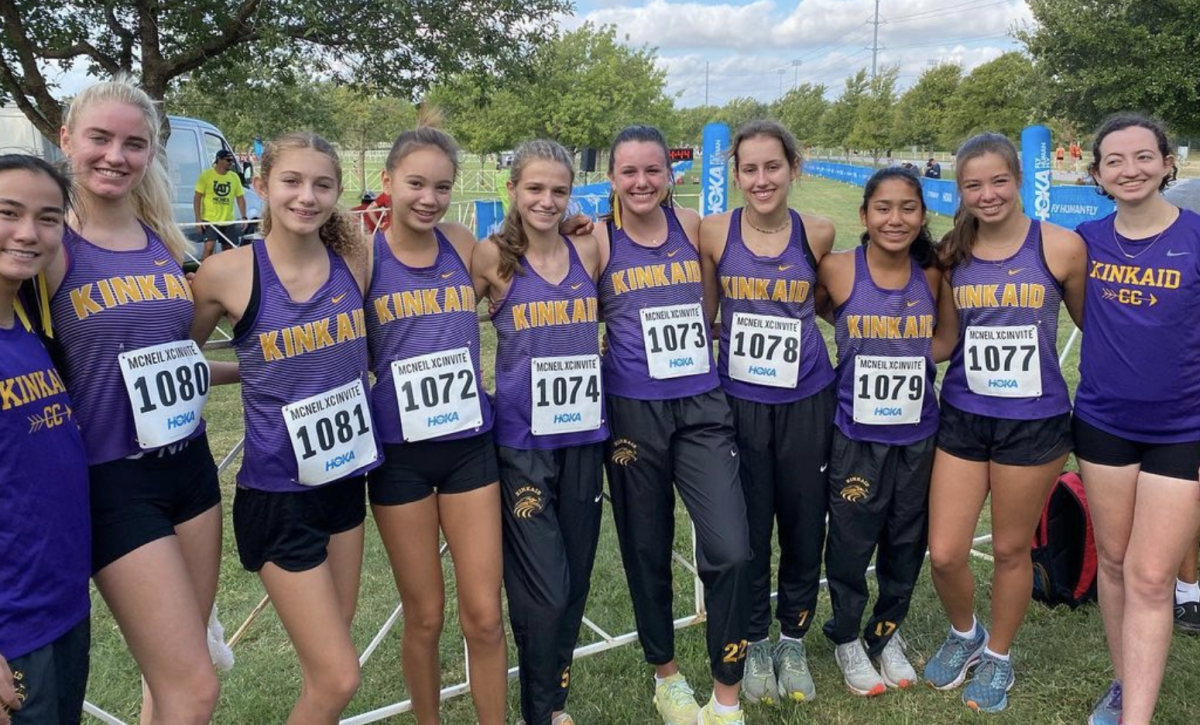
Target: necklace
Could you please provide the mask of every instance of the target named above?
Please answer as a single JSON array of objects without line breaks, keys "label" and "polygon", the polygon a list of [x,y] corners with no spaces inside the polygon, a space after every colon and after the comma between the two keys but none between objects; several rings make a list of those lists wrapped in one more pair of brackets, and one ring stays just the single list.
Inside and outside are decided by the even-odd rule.
[{"label": "necklace", "polygon": [[1113,228],[1113,240],[1124,256],[1128,259],[1136,259],[1147,252],[1161,239],[1165,232],[1171,225],[1165,228],[1143,249],[1136,254],[1130,254],[1123,246],[1120,242],[1118,233],[1117,233],[1114,221]]},{"label": "necklace", "polygon": [[773,229],[765,229],[754,224],[750,219],[749,214],[743,214],[743,218],[750,227],[763,234],[773,234],[778,233],[786,229],[791,224],[790,213],[781,225]]}]

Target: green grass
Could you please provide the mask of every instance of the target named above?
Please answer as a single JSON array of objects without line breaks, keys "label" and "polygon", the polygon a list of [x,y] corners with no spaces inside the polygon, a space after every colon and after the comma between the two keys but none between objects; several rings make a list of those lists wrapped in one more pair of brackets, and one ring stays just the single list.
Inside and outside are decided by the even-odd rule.
[{"label": "green grass", "polygon": [[[1014,646],[1018,678],[1007,712],[987,719],[988,723],[1062,725],[1082,723],[1110,676],[1098,609],[1050,610],[1035,604]],[[755,724],[888,725],[929,725],[982,722],[959,702],[959,692],[939,693],[924,687],[868,700],[847,694],[833,660],[832,647],[818,629],[829,614],[827,597],[822,595],[808,647],[819,695],[815,701],[798,706],[747,706],[747,722]],[[297,660],[273,610],[267,608],[236,647],[237,667],[222,676],[222,695],[213,721],[225,725],[252,725],[283,722],[300,689]],[[574,667],[570,710],[581,725],[656,724],[651,701],[651,674],[636,643],[580,660]],[[136,722],[140,695],[138,672],[104,603],[94,594],[92,669],[88,693],[91,701],[131,723]],[[587,616],[613,636],[633,630],[633,620],[610,513],[606,508]],[[361,651],[396,606],[397,597],[388,563],[374,527],[368,517],[362,589],[353,635]],[[237,460],[222,476],[226,525],[218,603],[228,636],[244,619],[264,594],[258,578],[240,569],[229,519]],[[799,209],[828,216],[836,223],[838,249],[857,245],[860,189],[821,179],[806,178],[794,193],[793,202]],[[1191,722],[1196,686],[1200,681],[1200,639],[1176,637],[1156,722],[1169,725]],[[346,712],[346,717],[406,699],[399,663],[400,628],[395,629],[362,671],[362,688]],[[921,578],[904,632],[914,664],[920,667],[944,635],[946,623],[926,571]],[[213,451],[220,457],[237,443],[243,429],[237,388],[214,389],[206,412]],[[442,643],[444,685],[464,680],[462,641],[455,615],[453,574],[447,567],[447,624]],[[702,697],[709,691],[703,628],[697,625],[678,634],[678,661]],[[675,615],[692,614],[692,579],[675,566]],[[475,722],[469,696],[443,703],[443,723],[455,724]],[[973,558],[982,621],[988,622],[990,564]],[[490,388],[495,339],[490,325],[483,325],[485,379]],[[677,509],[676,548],[689,552],[688,522],[681,505]],[[509,687],[510,722],[516,721],[517,685]],[[1065,366],[1069,385],[1075,389],[1075,355]],[[935,235],[949,228],[946,218],[931,219]],[[416,722],[408,713],[387,722],[409,724]],[[580,644],[595,642],[598,638],[585,628]],[[1064,313],[1061,341],[1071,325]],[[510,664],[516,664],[515,652],[510,647]],[[979,532],[987,532],[986,517]]]}]

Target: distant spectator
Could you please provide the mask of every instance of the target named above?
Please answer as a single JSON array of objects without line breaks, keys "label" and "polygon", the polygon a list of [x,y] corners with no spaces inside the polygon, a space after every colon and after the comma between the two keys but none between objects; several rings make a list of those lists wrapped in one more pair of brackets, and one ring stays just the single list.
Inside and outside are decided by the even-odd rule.
[{"label": "distant spectator", "polygon": [[359,223],[364,233],[373,235],[376,229],[380,228],[384,213],[372,208],[377,198],[373,192],[365,190],[360,199],[360,204],[349,210]]},{"label": "distant spectator", "polygon": [[202,261],[212,254],[216,242],[224,243],[227,247],[232,248],[235,240],[241,236],[238,225],[228,223],[236,220],[233,205],[235,199],[242,219],[246,221],[247,215],[242,180],[234,170],[234,154],[227,149],[221,149],[216,154],[213,166],[203,172],[197,180],[194,189],[193,206],[196,221],[201,224],[201,239],[204,243]]},{"label": "distant spectator", "polygon": [[391,202],[390,197],[386,192],[375,196],[373,201],[369,203],[366,208],[365,221],[367,225],[367,231],[373,233],[373,231],[386,231],[390,225],[390,214]]},{"label": "distant spectator", "polygon": [[1061,170],[1062,168],[1065,156],[1065,150],[1063,146],[1060,142],[1055,152],[1055,161],[1054,166],[1055,170]]},{"label": "distant spectator", "polygon": [[941,179],[941,165],[932,157],[928,159],[924,172],[924,177],[932,179]]},{"label": "distant spectator", "polygon": [[1073,171],[1077,173],[1081,171],[1082,155],[1082,150],[1076,140],[1072,140],[1069,147],[1069,154],[1072,161],[1072,165]]},{"label": "distant spectator", "polygon": [[509,211],[511,201],[507,186],[511,173],[511,169],[506,166],[497,172],[494,182],[494,189],[498,196],[502,207],[503,212],[506,216]]}]

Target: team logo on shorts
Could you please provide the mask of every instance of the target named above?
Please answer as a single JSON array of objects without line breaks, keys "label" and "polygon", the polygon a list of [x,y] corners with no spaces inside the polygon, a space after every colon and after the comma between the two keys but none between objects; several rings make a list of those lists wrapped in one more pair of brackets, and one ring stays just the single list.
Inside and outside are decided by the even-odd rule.
[{"label": "team logo on shorts", "polygon": [[626,438],[619,438],[614,440],[611,457],[612,463],[622,466],[627,466],[637,460],[638,456],[636,443]]},{"label": "team logo on shorts", "polygon": [[516,492],[516,501],[513,511],[515,517],[521,519],[528,519],[543,511],[545,503],[542,492],[539,488],[530,485],[519,488]]},{"label": "team logo on shorts", "polygon": [[847,478],[840,492],[840,497],[845,500],[852,503],[858,503],[863,501],[869,496],[870,482],[860,476],[855,475]]}]

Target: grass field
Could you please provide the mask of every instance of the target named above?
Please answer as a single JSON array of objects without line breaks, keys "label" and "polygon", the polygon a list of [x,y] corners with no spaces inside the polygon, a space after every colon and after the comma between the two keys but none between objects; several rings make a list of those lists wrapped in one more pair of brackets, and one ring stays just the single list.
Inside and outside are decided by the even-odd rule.
[{"label": "grass field", "polygon": [[[1013,650],[1018,678],[1009,709],[987,722],[1048,725],[1083,724],[1094,701],[1110,678],[1098,609],[1052,610],[1034,605]],[[747,706],[747,722],[756,724],[909,725],[979,722],[979,717],[961,705],[958,692],[941,693],[922,687],[867,700],[847,693],[833,660],[832,648],[817,626],[807,640],[819,696],[804,705]],[[223,688],[214,722],[224,725],[254,725],[283,722],[298,693],[300,680],[296,658],[274,612],[267,608],[235,649],[237,667],[221,676]],[[580,725],[656,724],[651,698],[651,674],[636,643],[577,661],[573,671],[570,710]],[[89,700],[129,723],[136,722],[140,695],[138,672],[102,600],[94,594],[93,648]],[[612,636],[632,631],[633,620],[610,513],[607,507],[587,615]],[[259,581],[238,565],[229,516],[237,462],[222,475],[226,528],[218,604],[228,636],[264,595]],[[389,566],[369,516],[362,592],[353,634],[361,651],[394,609],[397,599]],[[1176,638],[1156,722],[1171,725],[1194,722],[1195,691],[1200,681],[1200,639]],[[857,245],[859,189],[822,179],[806,178],[792,197],[796,208],[830,217],[837,225],[839,249]],[[399,664],[400,628],[396,628],[362,670],[362,687],[346,713],[346,717],[407,699]],[[926,571],[922,576],[904,632],[914,664],[920,667],[944,636],[946,623]],[[234,447],[243,432],[237,388],[214,389],[207,411],[212,447],[218,458]],[[678,633],[678,660],[702,698],[709,690],[702,627],[692,627]],[[462,642],[454,616],[452,574],[447,570],[449,610],[442,644],[444,685],[464,681]],[[675,567],[676,617],[692,614],[692,580],[682,568]],[[468,696],[445,702],[442,722],[454,725],[475,722]],[[981,602],[988,602],[990,566],[973,558]],[[687,518],[677,507],[677,550],[689,551]],[[494,337],[490,325],[483,326],[485,356],[494,355]],[[827,597],[822,594],[816,622],[821,623],[829,614]],[[1072,390],[1076,381],[1074,353],[1065,367]],[[935,235],[948,229],[948,219],[932,219]],[[490,388],[492,360],[484,359],[485,377]],[[516,708],[516,681],[510,684],[510,707]],[[1070,323],[1064,313],[1060,341],[1070,332]],[[580,645],[599,640],[585,628]],[[387,721],[400,724],[416,722],[407,714]],[[981,621],[990,620],[987,609],[980,609]]]}]

